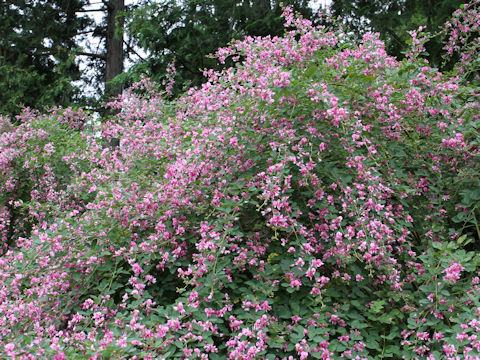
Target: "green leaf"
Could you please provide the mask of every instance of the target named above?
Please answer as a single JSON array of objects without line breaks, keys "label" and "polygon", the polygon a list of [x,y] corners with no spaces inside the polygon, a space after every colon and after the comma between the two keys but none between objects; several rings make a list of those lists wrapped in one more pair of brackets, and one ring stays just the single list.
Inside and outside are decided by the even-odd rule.
[{"label": "green leaf", "polygon": [[370,327],[369,326],[367,323],[359,321],[360,320],[353,320],[351,323],[351,327],[354,329],[358,329],[360,330],[366,328]]},{"label": "green leaf", "polygon": [[375,300],[369,310],[374,313],[378,313],[383,310],[383,308],[386,302],[385,300]]},{"label": "green leaf", "polygon": [[378,341],[375,340],[371,338],[369,340],[368,338],[365,342],[367,348],[376,350],[380,350],[380,346],[378,342]]}]

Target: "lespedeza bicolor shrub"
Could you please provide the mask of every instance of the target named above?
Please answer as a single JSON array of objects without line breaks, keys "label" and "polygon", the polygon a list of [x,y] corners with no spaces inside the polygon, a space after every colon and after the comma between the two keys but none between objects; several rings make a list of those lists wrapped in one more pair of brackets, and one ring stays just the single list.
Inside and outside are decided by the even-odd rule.
[{"label": "lespedeza bicolor shrub", "polygon": [[[222,72],[206,71],[208,82],[173,101],[167,101],[147,77],[110,105],[119,110],[98,129],[74,125],[87,123],[79,113],[41,115],[26,112],[20,126],[2,119],[1,151],[2,193],[0,231],[5,249],[0,261],[0,352],[2,358],[23,359],[412,359],[478,359],[480,354],[479,198],[479,93],[477,80],[469,81],[458,71],[443,75],[422,60],[421,36],[415,33],[410,58],[401,62],[387,55],[378,35],[366,34],[361,43],[355,43],[334,25],[314,27],[285,8],[286,33],[283,38],[247,38],[217,52],[218,59],[235,58],[238,65]],[[13,226],[11,213],[21,205],[22,211]],[[112,138],[120,139],[118,147],[106,146]],[[465,8],[478,14],[477,1]]]}]

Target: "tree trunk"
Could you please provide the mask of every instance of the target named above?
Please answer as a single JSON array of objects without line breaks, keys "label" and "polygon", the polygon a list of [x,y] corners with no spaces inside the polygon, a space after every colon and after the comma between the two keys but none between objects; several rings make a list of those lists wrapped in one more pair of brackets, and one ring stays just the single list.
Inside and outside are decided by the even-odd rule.
[{"label": "tree trunk", "polygon": [[106,58],[105,94],[107,99],[111,99],[117,97],[122,91],[122,87],[118,85],[114,85],[110,84],[112,79],[123,72],[124,53],[123,48],[123,26],[124,21],[122,17],[119,17],[119,13],[124,11],[125,7],[124,0],[111,0],[106,3],[108,13],[107,14],[107,36],[106,43],[107,47]]},{"label": "tree trunk", "polygon": [[[123,31],[124,19],[120,16],[120,12],[123,12],[125,8],[124,0],[111,0],[105,3],[107,7],[107,36],[106,43],[107,47],[106,58],[105,87],[105,99],[110,100],[115,98],[122,93],[122,86],[111,84],[112,79],[123,72],[124,55],[123,46]],[[111,138],[108,145],[113,149],[120,145],[120,139],[116,138]],[[111,109],[106,109],[105,117],[116,114]]]}]

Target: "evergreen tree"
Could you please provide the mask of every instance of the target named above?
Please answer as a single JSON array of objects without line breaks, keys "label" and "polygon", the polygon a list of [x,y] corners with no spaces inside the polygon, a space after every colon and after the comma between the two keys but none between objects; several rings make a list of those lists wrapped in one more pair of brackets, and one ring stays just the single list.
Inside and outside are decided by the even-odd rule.
[{"label": "evergreen tree", "polygon": [[[96,83],[98,93],[104,92],[98,84],[109,82],[123,71],[124,58],[121,14],[125,9],[124,0],[103,0],[99,8],[91,9],[89,0],[0,0],[0,114],[17,115],[23,107],[41,108],[55,106],[83,105],[92,104],[93,97],[88,98],[74,82],[83,78],[84,82]],[[80,45],[86,37],[99,37],[99,49],[83,49]],[[93,12],[104,12],[104,22],[97,25],[87,14]],[[110,98],[121,93],[121,87],[110,85],[104,87]],[[79,67],[81,56],[87,69],[94,69],[95,76],[81,71]]]},{"label": "evergreen tree", "polygon": [[52,0],[48,1],[34,0],[0,0],[0,113],[12,115],[18,114],[23,106],[38,107],[58,105],[68,105],[80,99],[80,92],[71,82],[80,78],[80,72],[78,66],[75,62],[73,52],[76,46],[75,36],[86,28],[92,22],[87,16],[78,16],[78,12],[85,4],[84,0]]},{"label": "evergreen tree", "polygon": [[105,67],[105,95],[108,97],[114,97],[121,93],[122,89],[118,84],[113,84],[112,81],[115,77],[123,72],[124,67],[123,30],[122,32],[123,22],[123,17],[119,15],[125,10],[125,4],[124,0],[112,0],[104,2],[107,9],[107,26],[106,49],[105,57],[106,62]]}]

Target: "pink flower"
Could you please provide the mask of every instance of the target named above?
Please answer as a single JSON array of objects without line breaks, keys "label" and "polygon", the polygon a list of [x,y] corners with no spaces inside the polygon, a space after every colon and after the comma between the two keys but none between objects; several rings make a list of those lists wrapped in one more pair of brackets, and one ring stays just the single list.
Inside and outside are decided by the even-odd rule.
[{"label": "pink flower", "polygon": [[53,360],[65,360],[66,358],[66,357],[65,353],[61,352],[59,353],[58,353],[54,356]]},{"label": "pink flower", "polygon": [[44,147],[44,149],[43,149],[46,155],[48,156],[52,155],[55,151],[55,147],[54,147],[53,143],[47,143]]},{"label": "pink flower", "polygon": [[463,333],[458,333],[456,334],[456,338],[458,341],[459,339],[461,343],[462,342],[469,337],[468,336],[465,332],[461,332]]},{"label": "pink flower", "polygon": [[16,346],[12,343],[9,343],[4,346],[6,352],[8,356],[12,356],[13,357],[15,356],[15,352],[13,351],[15,347]]},{"label": "pink flower", "polygon": [[464,267],[460,264],[455,262],[447,268],[442,272],[446,274],[443,278],[444,280],[450,283],[454,283],[460,279],[461,273],[464,269]]},{"label": "pink flower", "polygon": [[127,342],[125,337],[120,338],[122,339],[117,340],[116,345],[120,346],[121,348],[125,348],[127,346]]},{"label": "pink flower", "polygon": [[450,344],[444,344],[443,347],[443,351],[446,355],[450,356],[455,354],[457,351],[454,345]]}]

